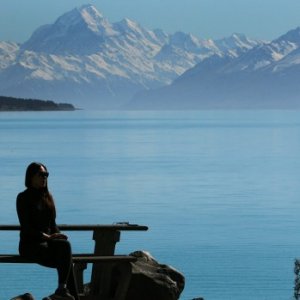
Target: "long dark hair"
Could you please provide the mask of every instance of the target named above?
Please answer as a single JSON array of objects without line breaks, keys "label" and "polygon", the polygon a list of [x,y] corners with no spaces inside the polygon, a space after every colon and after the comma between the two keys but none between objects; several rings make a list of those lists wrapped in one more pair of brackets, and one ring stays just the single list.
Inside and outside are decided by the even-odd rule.
[{"label": "long dark hair", "polygon": [[[47,172],[47,168],[44,164],[37,162],[31,162],[33,163],[29,164],[26,170],[25,181],[25,185],[28,189],[32,188],[32,180],[33,176],[40,172],[41,167],[43,167]],[[41,189],[41,193],[40,197],[41,197],[45,205],[50,209],[53,214],[54,218],[56,216],[56,212],[55,207],[54,200],[51,194],[48,189],[48,185],[47,182],[45,187]]]}]

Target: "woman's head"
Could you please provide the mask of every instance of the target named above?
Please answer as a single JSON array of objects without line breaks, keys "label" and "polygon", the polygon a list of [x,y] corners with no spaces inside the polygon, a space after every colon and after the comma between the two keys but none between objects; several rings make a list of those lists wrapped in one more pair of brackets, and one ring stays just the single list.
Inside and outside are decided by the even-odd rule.
[{"label": "woman's head", "polygon": [[44,189],[43,188],[47,189],[47,179],[49,174],[45,165],[41,164],[43,163],[32,162],[27,168],[25,178],[25,186],[28,188]]},{"label": "woman's head", "polygon": [[32,162],[27,168],[25,178],[25,186],[28,188],[32,188],[37,189],[41,191],[40,195],[42,200],[49,208],[52,212],[54,217],[56,216],[56,212],[55,207],[54,200],[50,192],[48,191],[47,180],[49,174],[47,170],[46,166],[41,163],[36,162]]}]

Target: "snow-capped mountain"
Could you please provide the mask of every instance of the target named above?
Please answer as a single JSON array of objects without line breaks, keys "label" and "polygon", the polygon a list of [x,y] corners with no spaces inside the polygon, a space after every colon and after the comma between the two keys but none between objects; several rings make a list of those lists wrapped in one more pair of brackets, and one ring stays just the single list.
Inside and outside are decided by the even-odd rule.
[{"label": "snow-capped mountain", "polygon": [[118,34],[113,28],[113,26],[92,6],[89,5],[81,7],[80,9],[74,9],[58,18],[54,24],[42,26],[36,30],[28,41],[21,46],[21,50],[25,50],[44,53],[61,55],[66,54],[73,54],[77,55],[92,54],[98,51],[105,41],[105,39]]},{"label": "snow-capped mountain", "polygon": [[[232,52],[232,50],[211,56],[190,69],[174,80],[172,84],[155,90],[138,94],[128,107],[147,109],[184,109],[207,108],[300,108],[300,28],[296,28],[268,43],[263,43],[250,48],[242,47],[238,49],[244,49],[243,53]],[[220,43],[215,42],[221,49]]]},{"label": "snow-capped mountain", "polygon": [[213,56],[237,56],[254,47],[261,45],[261,41],[253,40],[241,35],[236,34],[226,39],[217,41],[200,39],[192,35],[181,32],[173,34],[168,34],[159,29],[153,30],[147,30],[137,23],[126,18],[119,22],[111,23],[92,5],[85,5],[62,15],[52,24],[42,26],[33,33],[29,40],[21,45],[7,42],[0,42],[0,94],[10,96],[50,99],[71,103],[81,107],[116,108],[128,101],[134,94],[140,91],[156,88],[169,84],[175,79],[189,69]]},{"label": "snow-capped mountain", "polygon": [[[258,44],[257,40],[251,39],[245,36],[244,34],[234,33],[229,37],[221,39],[216,40],[215,43],[218,48],[223,52],[227,52],[233,54],[237,56],[238,55],[242,52],[245,52],[253,48],[258,45]],[[263,42],[262,40],[261,43]]]},{"label": "snow-capped mountain", "polygon": [[0,71],[6,68],[15,61],[17,53],[19,49],[19,48],[18,44],[10,42],[0,42]]}]

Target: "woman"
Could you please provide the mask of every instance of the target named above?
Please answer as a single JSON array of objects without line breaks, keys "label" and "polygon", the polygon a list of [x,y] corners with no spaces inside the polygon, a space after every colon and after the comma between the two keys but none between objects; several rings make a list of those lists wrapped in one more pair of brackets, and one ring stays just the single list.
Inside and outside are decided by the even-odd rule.
[{"label": "woman", "polygon": [[[49,174],[45,165],[34,162],[27,167],[25,181],[26,190],[18,194],[17,199],[17,212],[21,227],[20,232],[20,238],[19,249],[20,255],[32,260],[44,266],[56,268],[58,273],[58,286],[54,294],[44,299],[63,300],[71,300],[78,299],[75,287],[72,264],[72,255],[71,246],[67,239],[67,235],[61,234],[56,224],[56,213],[54,201],[52,196],[48,189],[47,180]],[[72,292],[73,297],[67,288],[67,283]]]}]

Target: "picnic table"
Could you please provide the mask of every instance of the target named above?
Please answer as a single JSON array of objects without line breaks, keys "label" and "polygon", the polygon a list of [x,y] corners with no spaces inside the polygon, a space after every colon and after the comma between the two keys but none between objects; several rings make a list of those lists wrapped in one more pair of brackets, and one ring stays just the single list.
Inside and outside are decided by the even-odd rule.
[{"label": "picnic table", "polygon": [[[127,222],[122,222],[109,225],[93,224],[59,224],[58,226],[61,231],[92,231],[95,244],[93,253],[82,253],[73,255],[74,271],[79,295],[77,299],[84,300],[104,300],[108,299],[121,300],[125,299],[126,293],[130,279],[131,267],[130,262],[136,261],[136,258],[128,255],[115,255],[115,249],[116,243],[120,241],[121,231],[145,231],[149,228],[143,225],[131,224]],[[119,271],[121,280],[112,299],[110,294],[111,274],[114,266],[120,266]],[[17,254],[0,254],[0,263],[29,263],[31,262],[21,257]],[[88,295],[84,293],[83,273],[86,268],[88,263],[92,263],[92,269]],[[20,225],[0,225],[0,231],[20,231]]]}]

